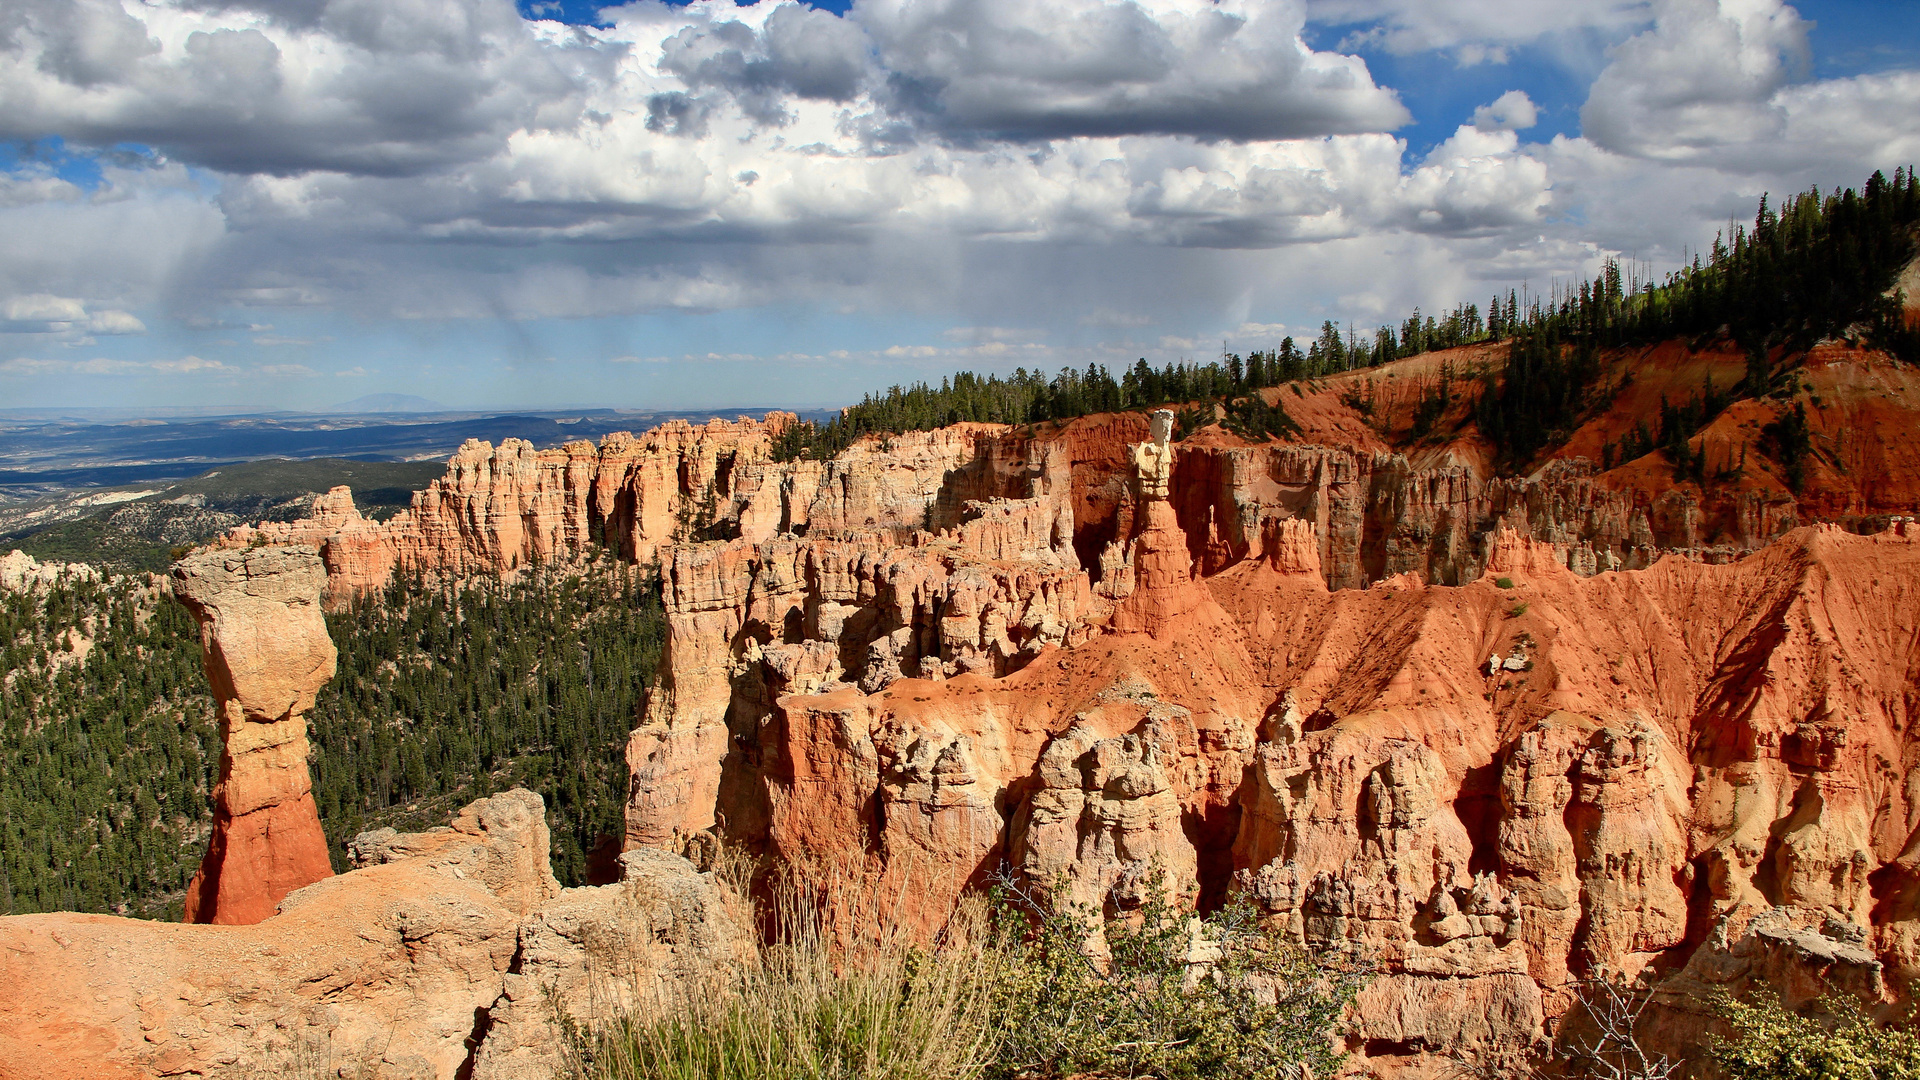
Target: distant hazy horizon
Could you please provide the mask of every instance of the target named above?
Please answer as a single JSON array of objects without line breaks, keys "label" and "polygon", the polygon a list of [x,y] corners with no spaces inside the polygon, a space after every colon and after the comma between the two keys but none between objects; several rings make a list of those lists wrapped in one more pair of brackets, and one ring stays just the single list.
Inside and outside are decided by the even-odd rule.
[{"label": "distant hazy horizon", "polygon": [[704,412],[728,418],[738,415],[759,417],[770,411],[816,412],[839,408],[786,404],[734,406],[698,406],[679,408],[579,403],[565,403],[553,406],[519,407],[501,404],[454,407],[442,405],[431,409],[409,410],[344,409],[346,402],[330,406],[295,409],[253,409],[237,405],[120,406],[112,405],[58,405],[0,409],[0,420],[52,420],[69,417],[98,423],[116,420],[237,418],[283,416],[354,416],[374,420],[385,418],[492,415],[551,415],[606,413],[637,416],[664,415]]}]

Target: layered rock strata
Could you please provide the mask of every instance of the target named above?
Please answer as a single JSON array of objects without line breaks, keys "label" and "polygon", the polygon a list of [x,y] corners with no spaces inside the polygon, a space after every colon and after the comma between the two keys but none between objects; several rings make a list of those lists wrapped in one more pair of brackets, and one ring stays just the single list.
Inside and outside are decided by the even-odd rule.
[{"label": "layered rock strata", "polygon": [[173,593],[193,615],[200,629],[203,664],[216,704],[223,742],[219,779],[214,791],[214,821],[208,850],[186,893],[186,922],[252,923],[268,917],[289,892],[332,874],[328,849],[311,791],[306,718],[318,690],[334,675],[337,655],[319,606],[327,575],[316,550],[302,546],[265,546],[242,550],[214,550],[187,556],[172,567]]},{"label": "layered rock strata", "polygon": [[608,1020],[670,981],[733,961],[744,933],[728,894],[683,859],[663,852],[630,852],[618,884],[561,890],[547,865],[550,840],[540,796],[519,789],[470,804],[449,826],[417,834],[367,833],[350,844],[357,868],[287,895],[273,918],[244,927],[192,926],[66,913],[0,918],[0,980],[32,991],[0,995],[0,1080],[128,1080],[158,1076],[371,1076],[442,1080],[545,1080],[565,1070],[569,1049],[559,1016],[590,1024]]},{"label": "layered rock strata", "polygon": [[534,564],[561,561],[604,546],[630,561],[653,563],[664,545],[722,535],[766,536],[817,529],[907,529],[922,526],[949,473],[969,461],[984,424],[902,437],[885,446],[859,446],[831,462],[770,462],[773,440],[794,420],[791,414],[775,412],[761,420],[713,421],[698,427],[676,420],[639,436],[614,432],[596,447],[584,441],[539,451],[523,440],[508,439],[498,447],[470,439],[449,459],[447,475],[416,495],[410,508],[381,523],[363,519],[343,486],[317,498],[309,519],[236,528],[222,545],[241,548],[257,542],[311,544],[320,547],[335,596],[378,588],[398,569],[457,574],[508,572]]},{"label": "layered rock strata", "polygon": [[[1378,1068],[1428,1064],[1442,1052],[1499,1062],[1545,1044],[1587,976],[1620,971],[1658,986],[1673,1046],[1698,1036],[1710,990],[1767,981],[1797,1000],[1832,985],[1886,1001],[1920,970],[1920,795],[1912,786],[1920,556],[1906,449],[1854,446],[1828,412],[1881,429],[1913,413],[1909,373],[1836,355],[1810,370],[1832,394],[1805,493],[1759,474],[1732,477],[1776,406],[1738,402],[1697,438],[1728,478],[1712,489],[1678,481],[1657,455],[1605,472],[1571,452],[1524,477],[1498,477],[1471,438],[1401,454],[1324,390],[1300,394],[1299,417],[1347,441],[1248,444],[1212,428],[1177,444],[1151,436],[1147,417],[1115,414],[1019,431],[974,424],[862,444],[832,461],[771,462],[766,439],[745,427],[618,447],[607,483],[546,481],[572,525],[500,531],[494,482],[448,486],[434,514],[481,537],[408,544],[420,569],[510,569],[528,548],[481,536],[556,536],[540,557],[565,557],[581,535],[659,564],[670,631],[661,669],[629,744],[628,847],[681,848],[725,836],[788,866],[858,873],[922,926],[937,926],[962,891],[1003,868],[1118,913],[1157,875],[1204,907],[1238,891],[1305,942],[1362,953],[1381,968],[1363,1000],[1355,1047]],[[425,536],[419,524],[356,526],[343,492],[320,540],[330,552],[362,528]],[[1711,359],[1667,374],[1669,390],[1720,371]],[[1567,445],[1598,446],[1621,418],[1604,416]],[[1826,512],[1848,518],[1850,530],[1801,523]]]},{"label": "layered rock strata", "polygon": [[[302,543],[320,548],[334,598],[383,586],[397,569],[454,574],[501,573],[605,550],[642,564],[668,560],[675,543],[870,532],[903,543],[912,532],[953,530],[976,502],[1025,497],[1042,475],[1054,501],[1074,515],[1073,554],[1095,584],[1125,589],[1123,547],[1138,530],[1128,447],[1145,435],[1139,415],[1094,416],[1038,431],[973,424],[862,442],[831,461],[771,461],[773,440],[792,418],[775,412],[762,421],[672,423],[639,436],[619,433],[546,451],[512,439],[497,447],[472,440],[450,459],[448,475],[417,495],[412,507],[381,523],[362,518],[344,487],[319,497],[308,520],[235,529],[223,544]],[[1858,476],[1848,494],[1814,484],[1799,498],[1777,483],[1747,482],[1709,491],[1641,463],[1603,472],[1591,457],[1569,452],[1524,477],[1500,476],[1471,441],[1409,455],[1379,440],[1248,444],[1212,429],[1176,445],[1168,490],[1197,572],[1209,577],[1259,553],[1263,531],[1279,520],[1305,520],[1314,527],[1323,576],[1333,588],[1357,588],[1408,571],[1434,583],[1461,584],[1480,576],[1495,532],[1506,527],[1555,546],[1563,564],[1580,574],[1647,567],[1668,553],[1719,563],[1749,554],[1802,523],[1837,514],[1867,529],[1920,507],[1909,486],[1885,479],[1919,463],[1867,459],[1848,445],[1843,424],[1835,432],[1835,477]],[[1742,401],[1698,439],[1717,470],[1738,472],[1772,407]],[[1837,361],[1820,371],[1828,382],[1861,381]],[[1860,421],[1886,426],[1885,408]]]},{"label": "layered rock strata", "polygon": [[[1481,576],[1462,587],[1433,586],[1406,572],[1364,589],[1330,589],[1311,519],[1266,520],[1248,557],[1202,578],[1177,514],[1178,478],[1165,501],[1134,493],[1133,534],[1116,560],[1128,587],[1100,590],[1059,540],[985,555],[961,533],[887,549],[878,538],[746,540],[678,548],[666,572],[671,635],[660,684],[630,745],[629,844],[673,846],[711,829],[793,866],[831,854],[899,893],[907,917],[933,927],[963,890],[1003,866],[1114,912],[1134,905],[1156,870],[1203,905],[1238,890],[1305,942],[1367,955],[1383,972],[1366,990],[1357,1047],[1381,1069],[1451,1053],[1501,1061],[1544,1045],[1584,978],[1606,970],[1648,976],[1670,997],[1673,1038],[1697,1038],[1710,989],[1766,980],[1804,995],[1835,981],[1883,999],[1919,970],[1920,910],[1907,904],[1920,805],[1908,783],[1920,629],[1902,615],[1920,600],[1920,530],[1904,521],[1874,536],[1804,527],[1738,563],[1712,564],[1669,557],[1644,570],[1579,575],[1562,548],[1507,528],[1491,538]],[[1028,515],[1059,502],[1040,494],[1024,501]]]}]

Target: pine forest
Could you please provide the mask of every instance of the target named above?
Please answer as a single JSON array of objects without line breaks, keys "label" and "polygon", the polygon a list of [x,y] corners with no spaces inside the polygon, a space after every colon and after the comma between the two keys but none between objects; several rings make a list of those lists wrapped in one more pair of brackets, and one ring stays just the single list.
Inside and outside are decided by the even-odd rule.
[{"label": "pine forest", "polygon": [[[568,886],[587,882],[594,852],[617,853],[626,783],[621,750],[665,638],[657,588],[647,571],[606,560],[536,570],[512,582],[476,580],[449,587],[406,578],[327,617],[340,668],[310,714],[314,792],[337,870],[345,870],[345,842],[361,831],[386,826],[416,830],[444,822],[462,803],[519,784],[541,791],[551,811],[554,873]],[[7,675],[0,691],[0,778],[0,914],[76,909],[174,920],[211,828],[211,792],[219,767],[220,739],[193,620],[155,577],[130,574],[102,581],[75,577],[29,591],[0,593],[0,633]]]}]

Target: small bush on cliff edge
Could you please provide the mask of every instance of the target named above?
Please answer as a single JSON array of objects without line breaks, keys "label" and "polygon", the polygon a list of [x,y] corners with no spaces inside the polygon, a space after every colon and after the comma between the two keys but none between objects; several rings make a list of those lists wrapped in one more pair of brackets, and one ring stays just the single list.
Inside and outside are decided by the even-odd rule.
[{"label": "small bush on cliff edge", "polygon": [[1729,998],[1721,1001],[1719,1010],[1735,1031],[1732,1039],[1716,1039],[1712,1047],[1713,1059],[1725,1075],[1743,1080],[1915,1080],[1920,1077],[1920,1035],[1910,1026],[1877,1026],[1852,1002],[1831,998],[1818,1002],[1813,1015],[1801,1015],[1785,1008],[1778,999],[1769,997],[1747,1003]]},{"label": "small bush on cliff edge", "polygon": [[1244,896],[1203,919],[1174,901],[1163,872],[1155,868],[1123,891],[1139,903],[1110,921],[1086,906],[1052,904],[1004,875],[995,894],[1006,958],[994,993],[1000,1052],[989,1076],[1017,1078],[1082,1075],[1170,1080],[1230,1077],[1240,1080],[1295,1080],[1333,1075],[1343,1056],[1334,1039],[1343,1017],[1366,978],[1362,967],[1329,955],[1314,955],[1261,922]]}]

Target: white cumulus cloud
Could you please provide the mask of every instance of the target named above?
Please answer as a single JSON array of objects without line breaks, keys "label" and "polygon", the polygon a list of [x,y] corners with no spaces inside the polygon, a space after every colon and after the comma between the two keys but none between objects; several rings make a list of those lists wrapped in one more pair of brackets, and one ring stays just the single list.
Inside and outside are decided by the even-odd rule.
[{"label": "white cumulus cloud", "polygon": [[14,323],[69,323],[85,319],[85,307],[83,301],[44,293],[11,296],[0,304],[0,316]]},{"label": "white cumulus cloud", "polygon": [[574,34],[537,35],[506,0],[331,0],[298,4],[124,3],[120,0],[13,0],[0,15],[0,137],[33,139],[52,131],[101,146],[127,141],[156,146],[184,160],[228,171],[287,174],[312,168],[397,176],[474,160],[496,153],[511,133],[578,119],[580,94],[596,68],[604,70],[617,53]]},{"label": "white cumulus cloud", "polygon": [[1529,96],[1522,90],[1509,90],[1489,104],[1478,107],[1473,114],[1471,121],[1474,127],[1483,132],[1504,130],[1515,131],[1534,127],[1538,120],[1538,110]]},{"label": "white cumulus cloud", "polygon": [[1610,151],[1631,155],[1684,161],[1732,144],[1750,143],[1783,134],[1789,117],[1775,97],[1810,66],[1806,24],[1792,7],[1766,0],[1660,0],[1655,26],[1614,48],[1611,61],[1594,83],[1581,113],[1583,135]]},{"label": "white cumulus cloud", "polygon": [[1170,0],[1115,4],[1094,0],[871,0],[856,7],[856,20],[872,37],[888,73],[891,110],[954,137],[1048,138],[1079,135],[1180,134],[1241,139],[1295,137],[1386,130],[1406,122],[1408,115],[1392,91],[1375,85],[1363,62],[1351,57],[1311,50],[1300,40],[1306,12],[1299,4],[1269,0],[1225,0],[1207,5]]},{"label": "white cumulus cloud", "polygon": [[1309,11],[1316,20],[1336,24],[1367,24],[1371,27],[1355,36],[1353,43],[1371,40],[1398,54],[1432,50],[1453,52],[1463,64],[1505,61],[1504,47],[1533,42],[1545,37],[1586,32],[1620,33],[1650,19],[1651,0],[1446,0],[1308,0]]},{"label": "white cumulus cloud", "polygon": [[113,335],[141,334],[146,332],[146,327],[140,319],[129,312],[111,309],[89,313],[86,329],[92,334]]},{"label": "white cumulus cloud", "polygon": [[[350,370],[359,320],[564,320],[811,304],[841,316],[906,313],[957,328],[861,355],[927,364],[962,354],[1021,362],[1189,348],[1235,333],[1263,341],[1280,325],[1427,308],[1589,271],[1614,252],[1668,265],[1765,191],[1848,182],[1920,158],[1920,71],[1820,80],[1808,77],[1806,21],[1778,0],[1606,0],[1584,5],[1478,0],[1442,5],[1390,0],[858,0],[845,17],[778,0],[627,3],[595,28],[524,19],[504,0],[21,0],[0,6],[0,136],[108,148],[130,141],[153,153],[101,150],[102,183],[85,191],[36,161],[0,175],[0,338],[11,372],[83,372],[79,362],[30,360],[48,342],[93,351],[87,335],[138,335],[151,325],[252,331],[259,347],[300,347],[315,369]],[[1484,63],[1547,41],[1583,41],[1597,72],[1576,134],[1528,142],[1543,110],[1517,88],[1479,106],[1447,139],[1417,158],[1398,134],[1408,111],[1357,55],[1308,45],[1307,18],[1359,26],[1351,41]],[[691,346],[617,337],[591,350],[636,375]],[[122,373],[235,374],[212,340],[191,347],[214,357],[144,361]],[[300,308],[298,333],[269,334],[276,308]]]}]

